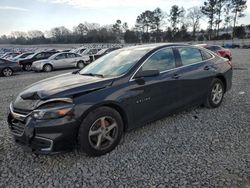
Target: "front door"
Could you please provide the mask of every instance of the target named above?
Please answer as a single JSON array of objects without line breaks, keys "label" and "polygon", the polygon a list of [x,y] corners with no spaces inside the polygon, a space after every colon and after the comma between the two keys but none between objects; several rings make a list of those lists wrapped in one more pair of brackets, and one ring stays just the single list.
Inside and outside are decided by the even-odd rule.
[{"label": "front door", "polygon": [[141,67],[138,72],[148,70],[157,70],[161,73],[157,76],[140,78],[136,79],[133,78],[130,80],[131,84],[130,92],[134,95],[129,99],[131,104],[133,104],[132,114],[134,112],[137,112],[133,114],[134,120],[134,126],[140,125],[153,120],[157,119],[161,117],[165,114],[178,107],[180,98],[179,90],[178,85],[178,79],[175,78],[176,72],[177,71],[176,66],[175,56],[172,48],[164,48],[156,52],[149,58],[145,62]]}]

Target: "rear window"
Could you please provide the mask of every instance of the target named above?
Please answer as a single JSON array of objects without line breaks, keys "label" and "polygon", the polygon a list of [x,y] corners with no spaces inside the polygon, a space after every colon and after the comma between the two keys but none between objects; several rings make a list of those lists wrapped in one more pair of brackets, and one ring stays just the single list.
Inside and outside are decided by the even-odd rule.
[{"label": "rear window", "polygon": [[200,50],[196,48],[192,48],[187,47],[183,48],[180,48],[178,49],[181,57],[182,64],[185,65],[189,65],[195,63],[197,63],[203,61],[203,60]]},{"label": "rear window", "polygon": [[202,58],[203,60],[207,60],[212,58],[213,56],[209,53],[203,50],[201,50]]},{"label": "rear window", "polygon": [[222,49],[221,47],[217,46],[208,46],[205,48],[215,52]]}]

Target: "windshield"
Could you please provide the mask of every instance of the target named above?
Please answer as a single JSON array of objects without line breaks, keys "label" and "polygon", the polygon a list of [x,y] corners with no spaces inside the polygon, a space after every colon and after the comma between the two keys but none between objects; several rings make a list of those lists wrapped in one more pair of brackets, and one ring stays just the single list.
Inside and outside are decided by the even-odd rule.
[{"label": "windshield", "polygon": [[108,77],[119,76],[125,73],[133,66],[138,62],[138,60],[142,58],[147,52],[151,50],[151,48],[139,48],[135,49],[134,48],[130,49],[123,49],[112,52],[98,59],[80,71],[80,74],[84,74],[89,75],[87,74],[98,75],[102,75],[102,77]]}]

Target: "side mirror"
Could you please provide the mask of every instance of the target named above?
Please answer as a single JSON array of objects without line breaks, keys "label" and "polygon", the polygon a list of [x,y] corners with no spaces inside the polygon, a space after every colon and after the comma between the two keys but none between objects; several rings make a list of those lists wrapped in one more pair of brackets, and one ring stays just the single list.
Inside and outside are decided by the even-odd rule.
[{"label": "side mirror", "polygon": [[135,78],[150,77],[158,76],[160,74],[159,70],[144,70],[146,71],[141,71],[137,72],[135,76],[133,77]]}]

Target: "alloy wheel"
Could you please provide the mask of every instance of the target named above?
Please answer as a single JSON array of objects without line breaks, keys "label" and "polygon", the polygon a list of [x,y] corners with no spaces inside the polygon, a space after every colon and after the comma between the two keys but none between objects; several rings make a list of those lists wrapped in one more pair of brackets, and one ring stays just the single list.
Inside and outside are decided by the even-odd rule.
[{"label": "alloy wheel", "polygon": [[215,83],[212,89],[211,96],[212,100],[214,104],[219,104],[221,102],[223,95],[223,86],[219,83]]},{"label": "alloy wheel", "polygon": [[8,77],[12,75],[13,73],[13,71],[9,68],[5,68],[2,73],[3,73],[4,76]]},{"label": "alloy wheel", "polygon": [[118,136],[118,125],[116,121],[116,120],[109,116],[103,116],[95,121],[92,125],[89,130],[88,137],[90,145],[97,150],[104,150],[108,148],[114,143]]},{"label": "alloy wheel", "polygon": [[30,71],[31,69],[31,65],[25,65],[25,69],[26,71]]},{"label": "alloy wheel", "polygon": [[49,65],[45,65],[44,70],[45,72],[49,72],[52,71],[52,67]]}]

